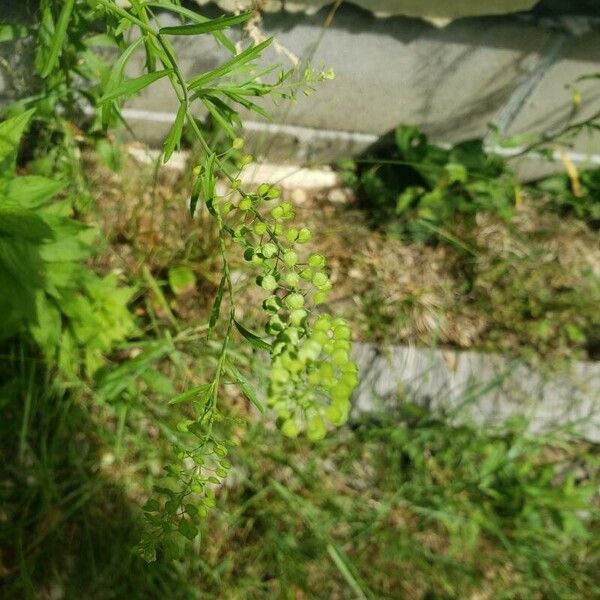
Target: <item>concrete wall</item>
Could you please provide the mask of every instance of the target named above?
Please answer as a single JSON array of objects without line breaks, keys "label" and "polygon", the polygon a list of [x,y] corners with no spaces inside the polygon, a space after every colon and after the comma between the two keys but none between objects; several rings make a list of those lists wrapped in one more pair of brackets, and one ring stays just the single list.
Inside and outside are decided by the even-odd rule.
[{"label": "concrete wall", "polygon": [[[330,25],[324,29],[329,7],[314,14],[266,13],[259,27],[266,36],[274,36],[282,46],[301,59],[311,58],[312,65],[332,67],[337,75],[335,81],[321,84],[310,98],[301,97],[294,106],[272,107],[273,123],[268,125],[246,114],[257,154],[265,153],[284,161],[321,161],[360,151],[401,122],[419,124],[435,141],[452,142],[486,134],[490,122],[508,133],[548,130],[560,126],[571,105],[571,93],[567,88],[579,75],[600,71],[600,27],[594,18],[568,16],[535,18],[531,15],[459,19],[440,29],[422,20],[404,17],[378,18],[350,5],[341,5]],[[129,104],[128,118],[141,139],[159,144],[177,107],[175,100],[163,80]],[[208,36],[192,43],[184,39],[174,39],[186,73],[197,73],[220,64],[226,57]],[[600,80],[578,83],[582,93],[581,117],[600,108]],[[585,164],[594,153],[600,155],[600,136],[582,136],[574,146],[575,158]],[[270,49],[266,59],[290,66],[287,55]],[[542,174],[548,167],[536,161],[527,167],[526,177]],[[10,77],[0,75],[0,93],[9,94]],[[0,55],[15,62],[14,49],[0,47]],[[142,65],[132,65],[132,73]]]}]

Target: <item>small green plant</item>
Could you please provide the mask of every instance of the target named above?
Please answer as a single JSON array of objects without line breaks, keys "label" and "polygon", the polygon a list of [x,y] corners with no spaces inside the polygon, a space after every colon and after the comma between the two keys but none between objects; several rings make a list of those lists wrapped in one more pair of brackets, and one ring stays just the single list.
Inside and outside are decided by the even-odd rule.
[{"label": "small green plant", "polygon": [[416,241],[446,240],[452,237],[449,228],[458,216],[472,220],[477,213],[488,212],[508,220],[512,216],[519,185],[501,157],[484,152],[481,140],[466,141],[447,149],[428,143],[427,137],[414,126],[399,126],[394,133],[394,147],[347,165],[346,173],[349,183],[356,188],[361,203],[371,224]]},{"label": "small green plant", "polygon": [[15,169],[19,145],[34,112],[29,111],[0,123],[0,282],[3,292],[0,303],[3,325],[1,337],[7,339],[19,333],[25,333],[35,340],[48,360],[57,364],[63,373],[70,376],[92,376],[104,363],[103,357],[116,343],[125,339],[135,331],[135,325],[127,306],[134,290],[120,286],[115,275],[97,276],[85,263],[93,255],[93,246],[99,232],[73,218],[72,200],[68,196],[56,199],[66,186],[64,181],[36,175],[18,175]]},{"label": "small green plant", "polygon": [[560,214],[573,214],[578,218],[588,223],[590,227],[596,229],[600,228],[600,169],[586,169],[577,174],[576,181],[568,173],[562,173],[543,179],[535,184],[535,188],[540,191],[547,197],[551,208]]}]

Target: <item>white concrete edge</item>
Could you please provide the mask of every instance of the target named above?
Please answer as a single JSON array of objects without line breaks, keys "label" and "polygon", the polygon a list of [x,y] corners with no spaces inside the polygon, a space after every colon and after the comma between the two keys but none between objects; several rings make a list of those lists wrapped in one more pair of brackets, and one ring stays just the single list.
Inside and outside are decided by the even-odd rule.
[{"label": "white concrete edge", "polygon": [[[274,134],[281,133],[295,137],[301,140],[316,139],[330,141],[350,142],[367,145],[375,143],[379,139],[378,135],[338,130],[318,129],[300,126],[246,121],[243,127],[248,131]],[[145,121],[157,123],[172,124],[176,117],[175,113],[142,109],[124,108],[121,113],[126,119],[134,121]],[[552,155],[554,162],[563,162],[566,158],[576,164],[600,165],[600,154],[590,154],[567,150],[563,151],[554,151]],[[485,147],[489,151],[507,158],[514,157],[524,152],[524,147],[507,148],[495,145]],[[526,156],[530,160],[546,161],[543,157],[532,153]],[[446,143],[438,143],[434,141],[439,146],[447,148],[451,146]]]}]

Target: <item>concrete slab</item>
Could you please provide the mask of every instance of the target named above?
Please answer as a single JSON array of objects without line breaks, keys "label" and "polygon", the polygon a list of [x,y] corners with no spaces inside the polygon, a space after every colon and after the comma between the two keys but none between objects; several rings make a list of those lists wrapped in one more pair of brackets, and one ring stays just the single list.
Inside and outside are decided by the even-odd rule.
[{"label": "concrete slab", "polygon": [[360,382],[354,398],[354,414],[359,414],[392,409],[402,396],[422,406],[441,411],[451,419],[461,420],[468,419],[481,424],[500,424],[511,418],[526,417],[531,431],[548,431],[555,427],[571,427],[573,432],[600,443],[600,363],[580,362],[548,372],[534,369],[521,362],[498,355],[448,350],[438,350],[401,346],[381,348],[368,344],[354,344],[353,356],[360,368]]}]

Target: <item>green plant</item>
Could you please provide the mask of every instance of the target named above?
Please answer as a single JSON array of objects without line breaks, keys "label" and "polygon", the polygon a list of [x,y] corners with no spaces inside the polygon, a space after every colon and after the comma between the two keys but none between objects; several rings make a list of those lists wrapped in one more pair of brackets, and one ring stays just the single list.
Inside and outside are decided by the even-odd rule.
[{"label": "green plant", "polygon": [[460,143],[449,149],[427,143],[427,137],[414,126],[399,126],[394,133],[395,146],[349,164],[346,170],[349,183],[355,187],[371,224],[418,241],[453,241],[452,224],[458,216],[472,220],[477,213],[488,212],[508,220],[512,216],[519,184],[499,156],[485,152],[481,140],[473,140]]},{"label": "green plant", "polygon": [[577,174],[576,181],[568,173],[561,173],[541,180],[535,184],[535,188],[541,191],[547,197],[551,208],[561,214],[573,214],[578,218],[585,221],[594,229],[598,229],[600,222],[600,169],[586,169]]},{"label": "green plant", "polygon": [[0,168],[0,284],[3,290],[0,306],[3,322],[2,339],[10,338],[18,333],[25,333],[35,340],[48,360],[57,364],[65,375],[74,376],[83,375],[92,376],[103,364],[103,355],[111,350],[114,344],[123,340],[136,329],[127,305],[134,291],[120,286],[115,275],[97,276],[85,263],[92,255],[97,231],[72,218],[72,200],[67,196],[57,200],[56,196],[66,187],[65,182],[36,175],[19,175],[15,172],[17,151],[33,113],[29,111],[0,123]]},{"label": "green plant", "polygon": [[[214,489],[228,473],[228,442],[219,438],[220,411],[217,400],[224,384],[235,383],[260,411],[262,403],[240,370],[231,348],[234,330],[258,350],[270,354],[272,363],[268,399],[281,421],[283,434],[294,436],[304,430],[313,441],[325,436],[328,424],[340,425],[348,415],[350,395],[357,381],[356,367],[350,359],[350,330],[344,321],[322,314],[315,320],[314,307],[325,300],[331,287],[322,255],[303,256],[298,246],[310,241],[310,231],[287,224],[295,216],[291,203],[279,201],[279,190],[268,182],[248,191],[240,184],[239,173],[253,158],[243,154],[236,164],[230,157],[244,147],[236,131],[240,123],[236,106],[267,115],[255,98],[293,99],[297,89],[307,90],[316,82],[331,78],[331,72],[315,73],[307,67],[297,79],[293,71],[278,71],[270,83],[265,82],[277,68],[257,69],[255,63],[272,39],[238,52],[224,31],[249,20],[251,13],[208,19],[169,0],[153,2],[132,1],[126,8],[109,0],[69,0],[60,4],[42,0],[39,23],[32,28],[38,45],[35,66],[42,83],[39,94],[22,100],[10,110],[15,114],[32,105],[38,110],[39,154],[50,152],[50,158],[36,158],[50,173],[66,160],[71,169],[67,176],[73,180],[78,169],[76,138],[70,134],[69,119],[78,119],[94,135],[121,120],[120,103],[161,79],[168,80],[180,108],[163,146],[165,162],[180,145],[186,124],[197,146],[190,206],[192,217],[197,210],[207,210],[217,224],[222,274],[207,329],[207,338],[221,334],[213,376],[202,384],[172,399],[171,403],[187,403],[187,417],[178,424],[177,462],[166,466],[167,480],[156,488],[157,496],[144,505],[149,528],[139,548],[148,559],[154,558],[157,545],[174,552],[179,534],[193,540],[207,508],[214,504]],[[75,296],[59,298],[61,310],[71,319],[74,335],[91,350],[88,372],[99,368],[98,354],[132,332],[130,315],[110,312],[110,302],[121,308],[130,291],[116,289],[113,278],[103,280],[111,295],[90,274],[73,277],[62,269]],[[245,257],[259,268],[257,283],[269,296],[262,305],[269,319],[266,339],[252,332],[236,319],[236,302],[228,258],[231,242],[241,247]],[[209,34],[232,55],[225,63],[208,72],[184,77],[171,38]],[[209,144],[192,110],[193,104],[201,104],[230,139],[230,147],[219,155]],[[38,334],[59,345],[55,311],[42,302],[37,308]],[[125,67],[138,48],[146,54],[145,72],[131,78],[125,76]],[[157,14],[166,10],[182,18],[181,26],[162,27]],[[110,63],[99,56],[98,47],[120,51],[117,59]],[[220,196],[215,192],[218,177],[230,183],[230,191]],[[60,339],[61,349],[69,347],[69,338]],[[58,232],[59,244],[67,243],[62,232]],[[47,236],[41,230],[36,243]]]}]

